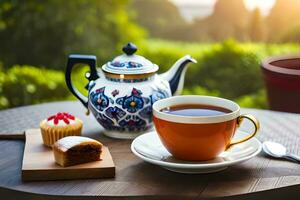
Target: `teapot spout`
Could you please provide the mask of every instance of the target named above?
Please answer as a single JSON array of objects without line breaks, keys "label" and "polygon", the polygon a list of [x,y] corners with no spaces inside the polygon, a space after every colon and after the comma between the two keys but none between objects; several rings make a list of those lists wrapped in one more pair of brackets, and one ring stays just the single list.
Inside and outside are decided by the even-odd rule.
[{"label": "teapot spout", "polygon": [[172,95],[179,95],[181,92],[183,88],[184,82],[185,73],[187,69],[187,67],[190,62],[195,63],[197,63],[197,61],[189,55],[187,55],[176,61],[176,62],[168,71],[162,74],[161,73],[161,77],[169,82],[171,90]]}]

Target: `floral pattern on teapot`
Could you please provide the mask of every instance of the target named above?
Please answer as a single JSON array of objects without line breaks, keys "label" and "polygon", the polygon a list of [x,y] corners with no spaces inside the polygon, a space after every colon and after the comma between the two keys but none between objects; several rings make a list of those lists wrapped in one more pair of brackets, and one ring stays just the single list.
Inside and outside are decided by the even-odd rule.
[{"label": "floral pattern on teapot", "polygon": [[152,123],[152,105],[155,101],[171,96],[170,92],[160,89],[154,90],[151,95],[147,96],[143,96],[143,92],[135,87],[132,88],[130,95],[120,96],[118,89],[113,89],[112,92],[105,93],[106,87],[102,87],[95,90],[90,93],[90,100],[93,107],[90,108],[98,121],[103,127],[109,130],[126,131],[142,131],[146,130],[151,127]]},{"label": "floral pattern on teapot", "polygon": [[118,62],[111,62],[111,65],[115,67],[123,68],[124,67],[129,69],[130,68],[142,68],[143,66],[142,64],[135,62],[129,61],[131,62],[122,62],[124,63]]}]

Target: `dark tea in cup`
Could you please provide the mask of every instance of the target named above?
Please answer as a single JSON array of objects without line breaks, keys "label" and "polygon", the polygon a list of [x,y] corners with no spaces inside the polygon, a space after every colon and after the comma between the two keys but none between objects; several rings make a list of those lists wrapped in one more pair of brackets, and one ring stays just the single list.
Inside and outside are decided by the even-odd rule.
[{"label": "dark tea in cup", "polygon": [[161,111],[169,114],[183,116],[212,116],[221,115],[232,112],[231,110],[227,109],[222,107],[209,105],[197,104],[184,104],[180,105],[172,106],[162,109]]}]

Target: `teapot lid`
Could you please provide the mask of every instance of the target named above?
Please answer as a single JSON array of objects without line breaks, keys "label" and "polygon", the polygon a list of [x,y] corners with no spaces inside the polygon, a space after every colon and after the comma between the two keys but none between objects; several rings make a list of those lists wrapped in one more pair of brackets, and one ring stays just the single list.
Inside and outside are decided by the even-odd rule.
[{"label": "teapot lid", "polygon": [[137,47],[133,43],[129,43],[122,48],[124,54],[118,56],[111,61],[102,66],[102,70],[106,72],[117,74],[139,74],[152,73],[157,71],[158,70],[158,66],[142,56],[133,54],[137,51]]}]

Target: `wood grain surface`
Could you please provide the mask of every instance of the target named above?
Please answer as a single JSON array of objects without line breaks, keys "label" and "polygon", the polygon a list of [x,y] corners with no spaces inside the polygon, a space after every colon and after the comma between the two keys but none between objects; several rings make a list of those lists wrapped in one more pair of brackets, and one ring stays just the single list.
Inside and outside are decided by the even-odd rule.
[{"label": "wood grain surface", "polygon": [[[21,171],[24,141],[20,140],[0,140],[0,195],[7,195],[11,199],[51,199],[82,199],[83,195],[87,199],[119,199],[125,197],[129,199],[163,199],[205,199],[209,198],[228,199],[279,199],[287,197],[291,199],[299,199],[300,193],[300,165],[296,163],[280,160],[271,159],[262,154],[248,161],[214,174],[192,175],[180,174],[168,171],[157,166],[146,163],[134,156],[130,151],[131,140],[117,140],[108,138],[102,135],[103,130],[92,116],[85,116],[85,109],[78,102],[59,102],[0,111],[0,133],[21,133],[25,129],[38,127],[39,121],[51,114],[60,111],[67,111],[81,118],[84,122],[83,135],[98,139],[109,147],[116,166],[116,177],[105,179],[92,179],[65,181],[53,181],[21,182]],[[287,146],[291,152],[300,154],[300,115],[285,113],[251,109],[242,109],[242,113],[249,113],[254,115],[260,120],[262,128],[258,135],[258,139],[262,141],[269,140],[280,142]],[[241,129],[250,129],[250,125],[246,123]]]},{"label": "wood grain surface", "polygon": [[26,138],[23,157],[22,168],[22,181],[38,181],[59,180],[63,180],[95,178],[113,178],[115,175],[115,166],[110,153],[107,147],[103,145],[101,156],[101,161],[96,161],[72,166],[66,167],[62,167],[55,163],[55,161],[52,149],[43,145],[41,133],[39,129],[28,129],[25,133],[25,138]]}]

